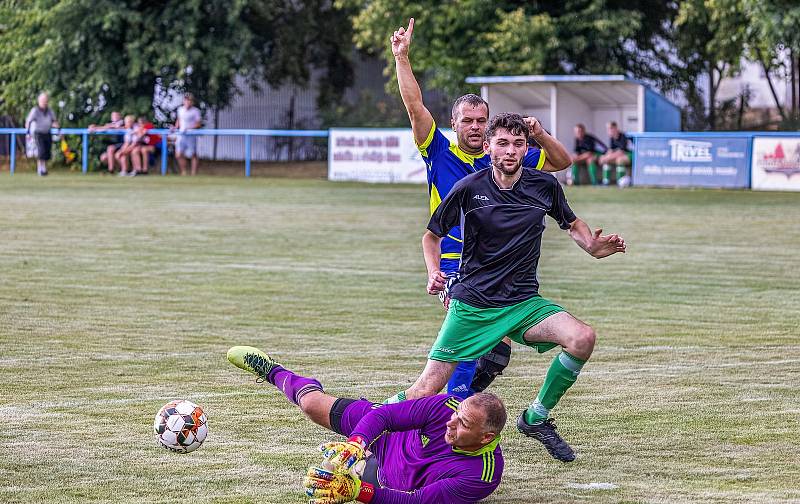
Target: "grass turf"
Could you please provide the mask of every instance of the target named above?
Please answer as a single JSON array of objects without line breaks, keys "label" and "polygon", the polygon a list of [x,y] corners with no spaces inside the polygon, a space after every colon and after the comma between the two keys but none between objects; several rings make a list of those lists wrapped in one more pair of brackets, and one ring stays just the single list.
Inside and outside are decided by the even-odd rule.
[{"label": "grass turf", "polygon": [[[300,484],[306,466],[320,460],[315,446],[336,436],[311,424],[270,386],[258,385],[225,361],[225,350],[236,343],[260,346],[292,369],[319,378],[332,394],[380,400],[409,385],[419,372],[444,314],[436,299],[424,293],[425,277],[419,242],[426,220],[425,189],[418,186],[379,186],[311,181],[229,178],[118,178],[55,173],[45,180],[23,173],[0,176],[0,491],[0,502],[96,502],[303,503]],[[574,211],[591,225],[624,235],[630,253],[598,261],[588,256],[549,220],[539,273],[543,293],[595,327],[600,341],[591,362],[555,411],[561,433],[575,446],[579,459],[570,465],[557,464],[536,442],[519,436],[512,423],[541,383],[552,356],[516,347],[509,370],[492,387],[506,402],[510,417],[503,443],[507,466],[500,489],[486,502],[612,503],[655,502],[800,502],[800,392],[800,314],[798,252],[800,241],[800,194],[697,190],[605,189],[580,187],[567,190]],[[186,456],[156,448],[151,431],[153,415],[164,402],[183,397],[201,404],[209,416],[210,435],[203,448]]]}]

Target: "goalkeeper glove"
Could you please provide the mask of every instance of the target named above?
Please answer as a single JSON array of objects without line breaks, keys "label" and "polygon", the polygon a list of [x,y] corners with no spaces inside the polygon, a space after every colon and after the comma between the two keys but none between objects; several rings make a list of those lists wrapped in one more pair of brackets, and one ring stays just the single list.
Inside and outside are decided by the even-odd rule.
[{"label": "goalkeeper glove", "polygon": [[348,473],[336,473],[317,467],[310,467],[304,480],[305,494],[310,497],[309,504],[342,504],[356,500],[362,503],[369,503],[374,495],[374,487],[368,483],[364,483],[359,479]]},{"label": "goalkeeper glove", "polygon": [[324,444],[320,446],[324,458],[323,467],[331,470],[335,472],[346,472],[351,470],[355,464],[364,459],[365,454],[366,442],[359,436],[352,436],[345,442],[332,442]]}]

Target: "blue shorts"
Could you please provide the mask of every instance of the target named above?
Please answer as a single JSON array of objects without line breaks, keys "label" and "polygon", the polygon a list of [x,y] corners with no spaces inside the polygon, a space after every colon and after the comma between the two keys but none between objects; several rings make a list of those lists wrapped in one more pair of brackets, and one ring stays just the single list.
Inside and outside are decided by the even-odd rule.
[{"label": "blue shorts", "polygon": [[175,146],[176,154],[189,158],[194,157],[197,153],[197,137],[183,134],[179,134],[176,140]]}]

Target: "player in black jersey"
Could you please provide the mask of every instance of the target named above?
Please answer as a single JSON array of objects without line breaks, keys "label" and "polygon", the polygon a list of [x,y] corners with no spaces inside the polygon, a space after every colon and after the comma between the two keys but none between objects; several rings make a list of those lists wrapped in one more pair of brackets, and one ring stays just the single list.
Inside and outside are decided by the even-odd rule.
[{"label": "player in black jersey", "polygon": [[558,435],[549,416],[550,411],[573,383],[594,349],[595,334],[592,328],[572,316],[556,304],[539,296],[536,273],[546,214],[555,219],[561,228],[567,230],[578,245],[594,257],[601,258],[626,250],[625,241],[616,234],[601,235],[602,230],[591,231],[587,224],[576,217],[568,205],[561,186],[551,174],[521,168],[521,162],[527,148],[528,126],[518,114],[503,113],[493,117],[487,128],[484,148],[491,156],[491,167],[470,175],[459,181],[433,214],[423,239],[423,251],[429,275],[427,291],[436,295],[444,288],[447,277],[440,271],[439,246],[442,237],[456,224],[461,224],[464,243],[458,280],[450,289],[451,305],[438,337],[429,354],[429,360],[422,374],[405,394],[410,399],[437,394],[445,384],[459,361],[472,360],[491,350],[504,336],[543,352],[560,345],[563,349],[554,359],[536,399],[519,417],[517,424],[520,431],[541,441],[554,457],[563,461],[575,460],[573,450]]},{"label": "player in black jersey", "polygon": [[603,176],[602,181],[603,185],[610,185],[610,174],[612,165],[616,167],[616,183],[622,186],[624,185],[623,177],[629,177],[627,170],[631,163],[632,154],[630,146],[630,140],[619,128],[616,122],[612,121],[607,124],[607,129],[609,136],[609,150],[599,158],[600,165],[601,163]]},{"label": "player in black jersey", "polygon": [[567,185],[580,184],[580,167],[585,165],[590,182],[593,186],[597,184],[596,170],[597,164],[597,156],[607,153],[607,146],[595,136],[587,133],[584,125],[579,123],[574,127],[575,141],[572,170],[568,174]]}]

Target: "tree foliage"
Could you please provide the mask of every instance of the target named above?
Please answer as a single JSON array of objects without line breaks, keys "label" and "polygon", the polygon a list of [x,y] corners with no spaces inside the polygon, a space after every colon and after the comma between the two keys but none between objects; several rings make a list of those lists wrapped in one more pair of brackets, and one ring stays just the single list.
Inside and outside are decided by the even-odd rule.
[{"label": "tree foliage", "polygon": [[529,74],[580,74],[623,73],[660,83],[670,81],[669,45],[662,42],[677,11],[674,3],[657,1],[579,0],[529,2],[505,0],[490,2],[483,0],[438,1],[434,0],[338,0],[336,4],[359,11],[353,22],[356,45],[366,51],[383,56],[387,63],[386,74],[393,75],[393,60],[389,46],[389,37],[399,26],[405,26],[410,17],[416,17],[415,40],[412,47],[414,66],[420,76],[424,76],[429,87],[455,94],[470,89],[463,82],[468,75]]},{"label": "tree foliage", "polygon": [[[312,77],[313,67],[320,75],[320,99],[324,104],[352,82],[352,67],[350,60],[351,39],[347,12],[334,7],[328,0],[163,0],[0,0],[0,96],[6,109],[19,117],[29,108],[40,90],[50,91],[62,121],[85,124],[112,108],[137,113],[147,113],[173,91],[192,91],[202,105],[212,108],[225,108],[237,92],[236,81],[238,75],[254,87],[263,82],[278,85],[288,82],[306,85]],[[328,30],[329,23],[340,25],[340,30]]]},{"label": "tree foliage", "polygon": [[[742,0],[744,10],[748,13],[747,32],[747,52],[750,59],[761,64],[768,82],[776,105],[783,119],[784,125],[787,129],[798,129],[800,125],[800,55],[800,32],[797,28],[800,24],[800,6],[797,2],[785,0]],[[792,83],[791,102],[782,107],[770,75],[772,73]]]},{"label": "tree foliage", "polygon": [[[675,44],[678,55],[682,63],[680,73],[690,108],[695,114],[689,117],[689,127],[701,129],[717,129],[717,108],[729,108],[731,104],[718,104],[716,98],[719,85],[724,78],[731,77],[738,73],[746,41],[746,23],[747,17],[740,0],[685,0],[680,3],[679,11],[675,24],[676,31]],[[703,88],[698,83],[698,79],[701,75],[706,79]],[[702,99],[702,89],[707,91],[707,99]]]}]

